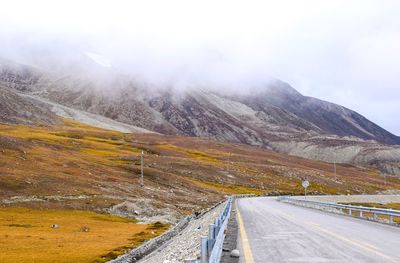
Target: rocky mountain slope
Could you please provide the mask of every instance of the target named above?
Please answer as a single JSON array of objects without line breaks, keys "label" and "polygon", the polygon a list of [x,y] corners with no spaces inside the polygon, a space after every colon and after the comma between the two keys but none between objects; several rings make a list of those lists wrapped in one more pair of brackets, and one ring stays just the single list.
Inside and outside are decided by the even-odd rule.
[{"label": "rocky mountain slope", "polygon": [[56,124],[60,122],[55,114],[43,103],[39,103],[35,100],[27,98],[16,93],[11,90],[0,85],[0,123],[29,124]]},{"label": "rocky mountain slope", "polygon": [[[101,211],[105,210],[138,218],[150,218],[167,221],[177,217],[177,213],[189,213],[222,198],[226,194],[240,193],[269,194],[302,194],[301,180],[306,178],[312,182],[308,192],[316,194],[379,193],[399,188],[400,177],[387,176],[387,184],[383,184],[384,178],[374,169],[360,167],[344,164],[337,164],[337,175],[333,174],[332,164],[277,153],[273,151],[248,145],[227,143],[213,140],[180,136],[168,136],[151,133],[124,133],[96,128],[65,119],[60,125],[41,126],[37,127],[22,125],[0,124],[0,206],[18,206],[79,209]],[[139,185],[140,163],[141,151],[145,151],[144,174],[144,188]]]},{"label": "rocky mountain slope", "polygon": [[261,87],[250,88],[248,92],[238,93],[205,89],[187,89],[183,91],[172,88],[155,89],[125,76],[103,73],[96,78],[50,72],[8,61],[0,63],[0,84],[16,91],[78,110],[104,116],[108,119],[164,134],[212,138],[223,141],[244,143],[272,149],[280,152],[328,162],[336,162],[366,164],[375,166],[386,172],[395,174],[400,172],[400,138],[392,134],[355,112],[338,105],[302,95],[287,84],[277,80]]},{"label": "rocky mountain slope", "polygon": [[340,136],[352,136],[367,140],[374,140],[381,143],[388,144],[400,144],[400,137],[394,135],[375,124],[359,114],[342,106],[310,97],[304,96],[287,84],[279,81],[276,81],[271,85],[250,95],[235,98],[255,110],[269,113],[271,106],[273,106],[293,114],[297,119],[288,122],[293,123],[298,127],[308,130],[316,131],[318,133],[332,134]]}]

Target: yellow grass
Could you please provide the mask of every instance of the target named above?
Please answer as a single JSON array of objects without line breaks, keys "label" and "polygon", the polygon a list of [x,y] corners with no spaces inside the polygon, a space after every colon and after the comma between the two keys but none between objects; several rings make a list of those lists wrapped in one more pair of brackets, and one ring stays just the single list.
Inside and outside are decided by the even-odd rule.
[{"label": "yellow grass", "polygon": [[179,147],[174,145],[166,144],[158,144],[157,147],[164,149],[172,150],[173,151],[183,153],[188,155],[192,158],[191,159],[207,163],[211,163],[215,165],[218,164],[222,164],[222,162],[215,157],[207,153],[191,149],[187,149]]},{"label": "yellow grass", "polygon": [[224,192],[226,194],[253,194],[260,195],[265,193],[265,191],[260,189],[253,188],[242,186],[231,185],[227,184],[225,185],[212,182],[202,181],[195,179],[189,179],[192,181],[196,184],[200,186],[207,187],[207,188],[215,190]]},{"label": "yellow grass", "polygon": [[[0,198],[8,199],[14,196],[67,196],[89,195],[91,198],[58,201],[51,199],[40,202],[13,203],[9,206],[25,206],[31,208],[0,208],[0,262],[105,262],[155,236],[166,230],[166,225],[139,225],[131,221],[115,217],[76,210],[89,210],[98,211],[116,204],[127,197],[151,199],[168,205],[202,207],[221,199],[224,194],[258,194],[271,193],[302,194],[301,179],[306,174],[311,182],[310,193],[328,193],[345,192],[355,186],[362,192],[372,192],[385,189],[399,189],[400,183],[398,179],[392,178],[386,187],[377,183],[376,176],[359,169],[340,167],[340,185],[332,181],[331,166],[327,164],[281,155],[254,147],[240,145],[233,147],[229,144],[182,137],[168,137],[152,134],[126,134],[92,127],[65,119],[63,125],[44,127],[34,127],[19,125],[0,125]],[[145,185],[152,187],[153,191],[144,191],[136,182],[140,167],[140,153],[143,149],[146,153],[145,166]],[[228,165],[233,178],[225,179],[224,174]],[[207,194],[207,201],[199,201],[198,196]],[[48,208],[64,210],[36,210],[32,208]],[[51,224],[59,224],[62,228],[52,229]],[[188,213],[190,209],[176,208],[181,212]],[[177,185],[182,191],[169,191]],[[315,170],[327,176],[316,176]],[[110,192],[115,198],[110,199]],[[87,226],[88,232],[82,231]],[[65,211],[72,208],[76,211]]]},{"label": "yellow grass", "polygon": [[[114,216],[98,214],[92,212],[82,211],[50,210],[38,210],[23,208],[0,208],[0,262],[20,263],[27,262],[72,262],[76,263],[83,262],[102,262],[126,251],[123,250],[138,245],[145,240],[159,234],[160,231],[148,229],[149,225],[143,224],[136,224],[134,220],[125,219]],[[61,227],[57,229],[51,228],[51,224],[57,224]]]},{"label": "yellow grass", "polygon": [[186,153],[190,154],[193,158],[205,161],[212,162],[218,162],[218,160],[214,157],[210,155],[203,152],[198,151],[194,150],[186,150]]}]

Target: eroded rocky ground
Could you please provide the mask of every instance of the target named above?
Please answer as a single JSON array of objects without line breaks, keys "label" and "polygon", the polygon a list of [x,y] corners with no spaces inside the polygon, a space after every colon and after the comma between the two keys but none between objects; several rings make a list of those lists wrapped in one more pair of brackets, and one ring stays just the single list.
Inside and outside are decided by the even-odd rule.
[{"label": "eroded rocky ground", "polygon": [[[285,155],[261,148],[247,145],[224,143],[212,140],[144,133],[134,133],[130,134],[101,129],[64,119],[60,119],[62,125],[34,126],[4,124],[0,125],[0,202],[2,207],[19,206],[38,208],[88,210],[104,213],[110,213],[149,222],[161,221],[172,224],[184,216],[222,200],[225,194],[248,193],[273,195],[302,193],[301,181],[307,178],[311,183],[309,190],[310,194],[350,194],[377,193],[400,188],[400,178],[393,176],[384,177],[375,169],[348,165],[338,164],[336,177],[332,164]],[[143,150],[145,155],[144,170],[144,188],[139,185],[140,165],[140,155]]]},{"label": "eroded rocky ground", "polygon": [[210,211],[206,213],[201,217],[197,219],[192,220],[184,230],[177,236],[144,259],[140,262],[147,263],[175,263],[182,262],[186,259],[198,259],[200,255],[200,246],[201,236],[208,236],[208,226],[213,223],[218,216],[222,211],[224,207],[225,203],[222,203]]}]

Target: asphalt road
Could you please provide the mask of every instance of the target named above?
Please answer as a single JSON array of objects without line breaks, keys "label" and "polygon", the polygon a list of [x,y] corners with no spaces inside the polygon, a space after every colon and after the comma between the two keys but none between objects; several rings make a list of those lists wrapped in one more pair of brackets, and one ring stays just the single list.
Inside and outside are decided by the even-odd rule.
[{"label": "asphalt road", "polygon": [[400,228],[368,221],[296,206],[279,202],[272,198],[252,198],[238,199],[237,204],[239,209],[238,220],[240,237],[239,242],[239,248],[241,252],[241,262],[251,263],[256,262],[277,262],[281,263],[288,262],[356,262],[369,263],[400,262]]}]

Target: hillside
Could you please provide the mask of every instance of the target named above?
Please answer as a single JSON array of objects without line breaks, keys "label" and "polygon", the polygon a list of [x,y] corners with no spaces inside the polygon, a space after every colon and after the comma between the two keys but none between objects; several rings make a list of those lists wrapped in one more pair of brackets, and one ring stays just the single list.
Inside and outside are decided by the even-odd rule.
[{"label": "hillside", "polygon": [[209,138],[227,142],[240,143],[259,146],[279,152],[322,161],[372,166],[385,173],[400,174],[400,153],[399,138],[373,123],[357,113],[341,106],[302,95],[287,84],[277,80],[260,87],[249,87],[248,92],[237,93],[228,91],[219,92],[211,88],[177,90],[172,87],[168,88],[155,89],[126,76],[119,75],[114,72],[104,72],[95,79],[81,75],[71,75],[45,71],[37,68],[8,61],[0,64],[0,84],[10,91],[19,92],[15,96],[25,95],[25,99],[36,100],[40,105],[46,104],[55,114],[104,128],[127,132],[156,132],[161,134]]},{"label": "hillside", "polygon": [[[40,127],[17,125],[0,125],[0,175],[0,189],[2,206],[21,206],[47,208],[80,209],[123,214],[146,221],[162,220],[170,223],[185,214],[209,205],[221,199],[224,194],[243,193],[268,194],[302,194],[301,180],[306,178],[311,181],[310,193],[374,193],[392,189],[400,189],[400,179],[396,177],[388,177],[388,185],[382,185],[383,178],[377,171],[348,165],[338,165],[338,179],[334,179],[333,168],[331,164],[284,155],[257,147],[240,144],[231,144],[205,139],[137,133],[129,134],[100,129],[65,120],[63,125]],[[140,167],[139,155],[141,151],[145,151],[144,188],[139,186],[138,176]]]},{"label": "hillside", "polygon": [[43,124],[53,124],[60,123],[56,114],[51,111],[49,107],[42,103],[39,103],[35,100],[30,99],[22,96],[18,94],[7,88],[0,86],[0,123],[28,124],[34,125]]},{"label": "hillside", "polygon": [[[169,136],[152,133],[125,133],[98,128],[66,119],[57,119],[57,124],[50,125],[0,124],[0,219],[5,223],[0,227],[4,233],[0,261],[15,262],[31,262],[33,257],[44,262],[105,262],[136,247],[145,241],[160,234],[184,216],[214,204],[223,199],[225,195],[247,193],[262,195],[302,194],[301,180],[308,179],[311,183],[308,193],[313,194],[355,194],[397,192],[400,187],[400,178],[395,176],[383,176],[375,169],[358,167],[346,164],[337,165],[337,176],[333,172],[332,164],[281,154],[259,147],[236,143],[227,143],[214,140],[180,136]],[[144,187],[139,185],[140,163],[140,153],[144,151]],[[53,224],[61,225],[60,229],[51,228]]]},{"label": "hillside", "polygon": [[304,96],[298,92],[288,84],[280,81],[275,81],[272,85],[264,89],[245,96],[235,98],[244,103],[255,110],[261,111],[265,113],[269,113],[269,108],[272,106],[285,110],[287,114],[293,114],[296,118],[296,126],[308,131],[314,131],[320,134],[325,134],[336,135],[341,137],[346,136],[356,137],[365,140],[373,140],[385,144],[400,144],[400,137],[394,135],[375,124],[356,112],[336,104],[310,97]]}]

